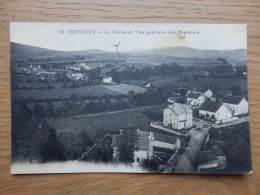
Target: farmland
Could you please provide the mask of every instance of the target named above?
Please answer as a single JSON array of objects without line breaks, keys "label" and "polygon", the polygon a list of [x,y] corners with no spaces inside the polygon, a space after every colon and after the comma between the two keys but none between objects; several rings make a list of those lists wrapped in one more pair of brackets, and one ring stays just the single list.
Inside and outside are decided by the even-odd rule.
[{"label": "farmland", "polygon": [[119,93],[125,95],[129,95],[127,94],[131,91],[134,91],[135,94],[143,93],[147,90],[146,89],[136,86],[132,85],[122,84],[118,84],[116,85],[102,85],[102,87],[106,88],[104,89],[110,90],[114,92]]},{"label": "farmland", "polygon": [[108,113],[94,114],[78,116],[61,117],[57,118],[52,118],[48,120],[49,125],[57,130],[58,133],[62,133],[77,134],[83,130],[87,132],[89,136],[93,138],[99,130],[104,129],[110,131],[118,131],[123,128],[132,127],[135,129],[148,130],[150,129],[149,123],[152,120],[142,113],[146,111],[160,112],[164,109],[166,105],[161,106],[156,106],[152,108],[142,109],[143,108],[138,109],[134,109],[131,111],[121,111]]},{"label": "farmland", "polygon": [[50,99],[60,99],[69,98],[74,94],[81,97],[93,97],[114,96],[119,96],[123,95],[117,92],[113,91],[112,91],[101,86],[95,85],[91,86],[85,86],[74,88],[62,88],[54,89],[34,90],[25,90],[13,91],[13,97],[27,99],[27,98],[31,98],[39,100]]}]

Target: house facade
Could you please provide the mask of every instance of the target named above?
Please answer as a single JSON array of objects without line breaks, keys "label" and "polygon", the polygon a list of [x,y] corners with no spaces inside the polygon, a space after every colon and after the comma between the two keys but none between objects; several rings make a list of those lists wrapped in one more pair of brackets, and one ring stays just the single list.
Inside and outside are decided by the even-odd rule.
[{"label": "house facade", "polygon": [[209,118],[213,118],[217,121],[220,121],[226,119],[232,118],[232,110],[228,108],[228,107],[223,104],[216,102],[206,102],[200,107],[199,111],[199,115],[203,116],[207,116]]},{"label": "house facade", "polygon": [[223,98],[222,103],[227,107],[231,109],[232,111],[233,116],[243,115],[244,114],[248,114],[248,102],[245,98],[230,96],[225,96],[227,97]]},{"label": "house facade", "polygon": [[211,98],[213,94],[211,90],[208,89],[208,90],[203,93],[203,92],[192,91],[188,91],[187,96],[186,94],[187,102],[188,105],[200,107],[207,99]]},{"label": "house facade", "polygon": [[167,127],[172,127],[170,128],[181,130],[179,129],[184,129],[192,127],[193,115],[191,107],[188,105],[178,103],[174,103],[174,104],[167,107],[163,112],[163,125]]}]

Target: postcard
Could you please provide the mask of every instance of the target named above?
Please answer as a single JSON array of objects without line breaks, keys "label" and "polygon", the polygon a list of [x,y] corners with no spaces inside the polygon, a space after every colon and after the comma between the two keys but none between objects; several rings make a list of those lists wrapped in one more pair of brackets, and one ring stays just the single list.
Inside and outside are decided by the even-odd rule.
[{"label": "postcard", "polygon": [[247,71],[247,24],[202,24],[96,23],[34,23],[12,22],[10,26],[12,139],[11,174],[68,173],[115,173],[168,173],[247,174],[252,172],[249,125],[249,113]]}]

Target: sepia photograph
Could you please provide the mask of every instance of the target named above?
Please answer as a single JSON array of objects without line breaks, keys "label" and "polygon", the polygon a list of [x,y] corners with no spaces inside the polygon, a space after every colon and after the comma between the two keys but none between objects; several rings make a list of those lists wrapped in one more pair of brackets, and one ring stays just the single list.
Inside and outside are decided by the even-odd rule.
[{"label": "sepia photograph", "polygon": [[10,26],[11,84],[11,105],[12,123],[11,174],[63,173],[105,173],[183,173],[206,174],[249,174],[252,170],[250,143],[248,90],[247,73],[247,24],[192,24],[92,23],[32,23],[12,22]]}]

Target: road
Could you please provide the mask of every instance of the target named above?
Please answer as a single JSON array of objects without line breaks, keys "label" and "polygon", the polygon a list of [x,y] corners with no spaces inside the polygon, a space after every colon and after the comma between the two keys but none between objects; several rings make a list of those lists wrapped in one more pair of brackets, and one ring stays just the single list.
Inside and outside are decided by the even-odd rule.
[{"label": "road", "polygon": [[[196,155],[200,152],[202,145],[203,145],[208,134],[208,129],[210,128],[205,128],[203,129],[194,129],[190,130],[189,135],[191,137],[187,146],[184,152],[179,159],[176,165],[170,161],[169,161],[167,166],[164,172],[167,173],[171,172],[178,173],[190,173],[198,171],[194,169],[193,164],[194,163],[196,159]],[[174,159],[173,157],[172,160]]]},{"label": "road", "polygon": [[[171,172],[180,173],[190,173],[198,171],[196,170],[192,165],[196,159],[195,160],[196,155],[200,152],[201,148],[203,145],[208,134],[208,129],[212,127],[215,128],[219,128],[238,124],[244,122],[249,121],[249,117],[243,117],[228,123],[218,125],[213,123],[212,124],[208,123],[206,124],[210,124],[205,128],[206,127],[199,129],[199,131],[195,129],[192,129],[189,133],[190,139],[187,147],[182,155],[176,165],[174,165],[173,160],[174,160],[174,156],[172,156],[168,163],[168,164],[164,172],[167,173]],[[201,122],[205,123],[206,122],[199,119],[199,122]]]}]

